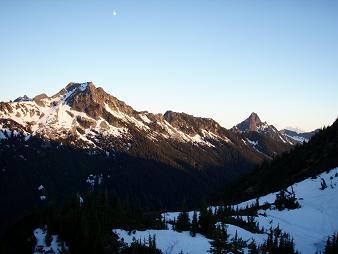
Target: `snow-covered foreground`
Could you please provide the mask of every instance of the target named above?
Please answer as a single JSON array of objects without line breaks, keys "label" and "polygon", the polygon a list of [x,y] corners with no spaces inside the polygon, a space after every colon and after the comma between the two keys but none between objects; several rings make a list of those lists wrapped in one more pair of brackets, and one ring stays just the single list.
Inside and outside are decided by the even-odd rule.
[{"label": "snow-covered foreground", "polygon": [[[198,234],[194,237],[191,236],[189,232],[182,232],[180,233],[173,230],[154,230],[136,231],[129,234],[127,231],[119,229],[112,230],[119,235],[120,239],[124,238],[123,239],[125,243],[129,244],[133,242],[133,240],[141,240],[141,242],[147,241],[149,236],[156,235],[156,241],[157,247],[165,254],[177,254],[181,252],[181,251],[185,254],[187,253],[192,254],[203,254],[207,253],[210,248],[210,239],[208,239],[202,235]],[[250,242],[254,239],[259,243],[263,243],[266,237],[266,234],[254,234],[248,231],[233,225],[227,225],[227,231],[231,238],[235,237],[236,232],[243,240]]]},{"label": "snow-covered foreground", "polygon": [[[312,253],[323,250],[327,237],[338,231],[338,168],[334,168],[327,173],[322,173],[314,179],[307,179],[292,186],[301,208],[290,210],[286,209],[281,211],[274,209],[260,210],[259,215],[256,219],[260,226],[267,230],[271,227],[275,228],[279,226],[281,230],[288,233],[293,237],[297,250],[304,254]],[[133,234],[128,235],[128,232],[118,229],[114,231],[127,243],[131,243],[134,239],[139,240],[148,239],[149,235],[156,235],[157,247],[161,249],[164,253],[178,253],[182,250],[185,253],[195,254],[206,253],[210,247],[210,240],[201,235],[194,237],[190,236],[189,232],[184,232],[180,233],[173,231],[170,226],[168,230],[155,230],[137,231]],[[249,243],[251,240],[255,240],[257,244],[262,244],[267,237],[267,234],[254,234],[248,231],[233,225],[227,225],[227,230],[230,237],[234,237],[237,231],[238,236]],[[259,198],[260,204],[268,203],[273,204],[276,197],[276,193],[273,193]],[[240,208],[244,208],[248,205],[256,203],[256,198],[236,205]],[[168,221],[179,216],[177,212],[163,214]],[[323,190],[321,182],[325,181],[327,187]],[[193,212],[188,212],[191,219]],[[290,186],[287,190],[292,190]]]},{"label": "snow-covered foreground", "polygon": [[[301,208],[293,210],[282,210],[284,211],[272,210],[260,211],[261,215],[265,211],[267,217],[260,215],[257,219],[260,226],[267,229],[271,226],[276,228],[278,226],[284,231],[289,233],[294,239],[297,249],[303,253],[314,253],[318,250],[322,250],[324,246],[328,236],[338,231],[338,168],[334,168],[328,173],[322,173],[315,179],[307,179],[299,183],[292,185]],[[268,195],[264,196],[259,199],[260,203],[268,202],[269,203],[274,203],[276,192]],[[254,199],[238,204],[239,207],[244,207],[248,204],[252,204],[256,202]],[[328,187],[323,190],[321,188],[321,182],[324,180]]]}]

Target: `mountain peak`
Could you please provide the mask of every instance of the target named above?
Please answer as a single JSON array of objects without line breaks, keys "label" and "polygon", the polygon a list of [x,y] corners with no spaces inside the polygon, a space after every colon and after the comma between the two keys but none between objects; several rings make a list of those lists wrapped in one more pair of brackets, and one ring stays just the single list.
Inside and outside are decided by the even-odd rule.
[{"label": "mountain peak", "polygon": [[92,82],[88,82],[80,83],[70,82],[65,88],[65,90],[69,92],[75,89],[80,89],[78,90],[84,91],[89,86],[91,86],[95,88],[94,84]]},{"label": "mountain peak", "polygon": [[250,122],[256,123],[257,124],[261,123],[261,121],[257,113],[253,112],[252,112],[249,117],[248,120],[249,118]]},{"label": "mountain peak", "polygon": [[33,100],[26,95],[24,95],[24,96],[16,98],[14,101],[15,102],[21,102],[29,101]]},{"label": "mountain peak", "polygon": [[242,122],[235,126],[241,131],[256,131],[258,126],[262,123],[258,115],[254,112],[252,112],[249,117]]}]

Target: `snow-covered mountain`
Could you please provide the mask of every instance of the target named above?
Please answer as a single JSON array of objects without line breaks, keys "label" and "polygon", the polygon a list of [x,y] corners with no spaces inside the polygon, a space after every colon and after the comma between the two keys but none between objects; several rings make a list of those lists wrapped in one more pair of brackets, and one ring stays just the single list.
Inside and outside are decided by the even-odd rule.
[{"label": "snow-covered mountain", "polygon": [[268,124],[265,120],[264,123],[254,111],[249,117],[242,122],[233,127],[233,130],[241,132],[241,133],[256,132],[269,137],[279,142],[293,144],[293,142],[286,136],[283,133],[279,132],[277,128],[272,125]]},{"label": "snow-covered mountain", "polygon": [[284,128],[284,130],[288,130],[298,133],[305,133],[306,131],[302,129],[297,127],[288,126]]},{"label": "snow-covered mountain", "polygon": [[125,142],[132,141],[134,132],[142,132],[149,140],[172,139],[184,143],[190,143],[203,146],[212,147],[214,141],[231,142],[227,137],[223,128],[217,123],[211,119],[197,118],[184,114],[176,113],[169,111],[164,114],[154,114],[146,112],[138,112],[123,102],[108,94],[101,88],[96,88],[92,82],[82,83],[70,83],[66,87],[56,94],[50,97],[46,95],[38,95],[32,100],[27,97],[21,97],[12,102],[0,104],[0,119],[10,119],[21,125],[26,131],[33,135],[37,135],[54,140],[74,137],[74,143],[80,144],[86,147],[100,147],[101,145],[99,141],[102,137],[119,138],[124,140]]},{"label": "snow-covered mountain", "polygon": [[[70,83],[63,89],[52,96],[41,94],[31,99],[26,96],[18,98],[13,102],[0,102],[0,138],[7,138],[12,132],[14,127],[26,135],[40,137],[47,140],[51,140],[87,149],[96,149],[111,152],[123,152],[133,154],[141,154],[141,147],[152,146],[171,147],[166,149],[164,157],[172,161],[182,160],[190,150],[210,156],[208,164],[222,165],[224,151],[235,151],[252,161],[257,162],[289,149],[291,145],[274,127],[260,121],[258,115],[254,114],[236,127],[241,131],[229,131],[212,119],[208,118],[195,117],[191,115],[169,111],[163,114],[155,114],[144,111],[139,113],[130,106],[105,92],[102,88],[98,88],[91,82],[84,83]],[[246,136],[246,130],[255,130],[271,138],[267,143],[255,145],[256,140]],[[196,165],[203,165],[203,161],[195,161],[200,156],[195,156],[194,162],[190,160],[189,164]]]},{"label": "snow-covered mountain", "polygon": [[299,132],[299,130],[295,131],[287,129],[284,129],[280,131],[280,132],[289,139],[291,139],[297,142],[301,143],[308,142],[311,138],[318,130],[319,129],[309,132]]},{"label": "snow-covered mountain", "polygon": [[254,148],[256,151],[266,155],[266,156],[271,157],[283,152],[289,150],[291,146],[295,145],[296,143],[293,139],[289,139],[289,138],[279,131],[274,126],[262,121],[257,114],[253,112],[248,118],[243,121],[232,128],[231,131],[236,133],[240,133],[244,138],[243,138],[246,143]]}]

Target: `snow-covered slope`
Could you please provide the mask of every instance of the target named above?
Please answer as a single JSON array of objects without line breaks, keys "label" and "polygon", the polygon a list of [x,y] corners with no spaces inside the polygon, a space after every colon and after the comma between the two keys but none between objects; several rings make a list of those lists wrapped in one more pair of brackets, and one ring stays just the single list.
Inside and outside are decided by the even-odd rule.
[{"label": "snow-covered slope", "polygon": [[[177,232],[171,229],[169,230],[156,230],[134,231],[130,233],[124,230],[118,229],[112,230],[118,235],[120,239],[124,238],[123,239],[125,243],[130,244],[135,240],[141,240],[141,242],[147,241],[149,236],[156,236],[156,240],[157,246],[164,254],[179,253],[182,251],[185,254],[206,254],[210,249],[210,242],[211,240],[200,234],[196,234],[196,236],[192,237],[189,232]],[[236,235],[240,237],[245,241],[249,243],[255,240],[257,244],[262,244],[266,238],[266,234],[255,234],[248,231],[239,227],[233,225],[227,224],[226,226],[228,235],[230,239],[234,239]]]},{"label": "snow-covered slope", "polygon": [[[275,209],[274,204],[277,193],[272,193],[265,196],[259,197],[259,203],[263,204],[267,203],[271,204],[270,208],[266,210],[259,210],[256,220],[259,224],[260,228],[264,227],[265,233],[258,234],[250,232],[236,226],[227,224],[227,231],[232,239],[236,234],[248,243],[254,240],[258,245],[263,243],[267,237],[267,233],[269,229],[278,227],[284,232],[289,233],[294,240],[296,249],[304,254],[313,253],[323,250],[327,237],[338,231],[338,168],[334,168],[327,173],[323,173],[314,178],[307,179],[293,185],[288,188],[289,191],[293,190],[301,207],[297,209],[289,210],[288,209],[280,210]],[[206,253],[210,247],[210,243],[208,239],[201,235],[194,237],[190,236],[189,232],[184,232],[180,233],[173,231],[169,224],[169,230],[156,230],[136,231],[130,235],[125,231],[119,229],[114,231],[128,243],[132,242],[134,237],[137,240],[147,239],[149,235],[155,235],[158,242],[158,247],[165,253],[171,253],[167,250],[173,247],[175,253],[179,252],[195,254]],[[234,208],[244,209],[248,206],[252,205],[256,203],[256,199],[252,199],[234,206]],[[170,212],[163,214],[167,221],[171,221],[178,216],[179,212]],[[189,212],[190,220],[192,217],[193,211]],[[216,207],[211,208],[216,209]]]},{"label": "snow-covered slope", "polygon": [[132,243],[134,239],[143,241],[148,239],[149,235],[151,236],[155,235],[156,237],[157,248],[159,248],[165,254],[176,253],[180,253],[181,250],[184,253],[190,253],[203,254],[207,253],[210,248],[210,244],[209,240],[198,233],[195,237],[191,237],[190,232],[181,232],[181,233],[171,230],[155,230],[135,231],[130,234],[126,231],[118,229],[115,229],[114,232],[117,233],[121,240],[123,238],[124,242],[128,244]]},{"label": "snow-covered slope", "polygon": [[280,131],[284,136],[290,140],[294,140],[296,142],[301,143],[308,142],[311,138],[318,130],[319,129],[309,132],[300,132],[287,129],[284,129]]},{"label": "snow-covered slope", "polygon": [[[308,179],[293,185],[293,189],[302,208],[291,210],[285,210],[279,211],[274,209],[270,209],[265,211],[260,211],[261,215],[257,218],[259,225],[267,229],[271,226],[276,227],[278,226],[284,231],[289,233],[294,239],[297,249],[304,253],[314,253],[318,250],[322,250],[328,236],[338,231],[338,222],[337,218],[338,210],[338,167],[326,173],[321,174],[314,179]],[[259,198],[260,203],[266,202],[271,204],[275,201],[276,193],[273,193]],[[257,201],[253,199],[237,205],[243,208],[247,205],[253,204]],[[324,180],[328,187],[322,190],[322,184]],[[287,189],[291,190],[291,186]]]}]

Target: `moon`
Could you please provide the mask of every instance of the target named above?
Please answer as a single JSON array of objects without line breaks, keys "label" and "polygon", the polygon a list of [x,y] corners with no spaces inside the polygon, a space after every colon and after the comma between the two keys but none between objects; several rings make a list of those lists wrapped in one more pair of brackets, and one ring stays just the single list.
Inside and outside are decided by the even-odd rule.
[{"label": "moon", "polygon": [[113,16],[117,16],[117,12],[115,11],[113,11]]}]

